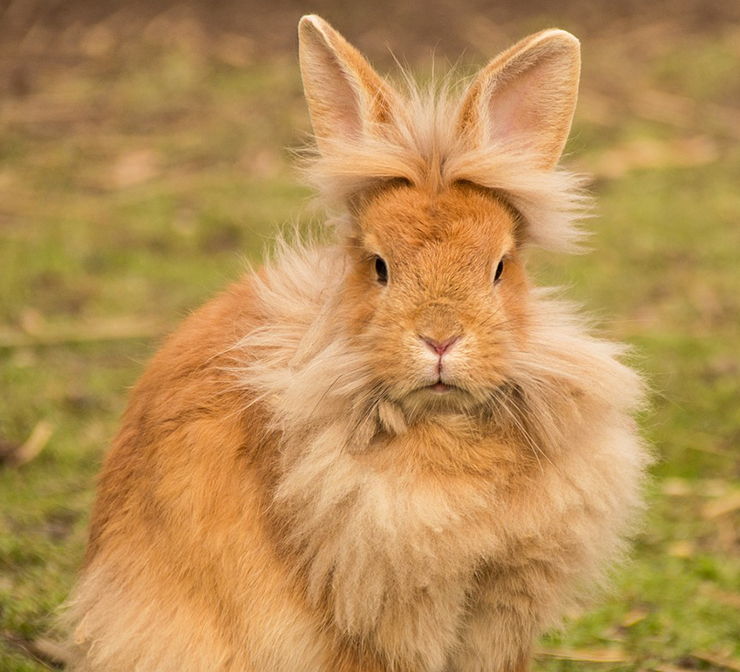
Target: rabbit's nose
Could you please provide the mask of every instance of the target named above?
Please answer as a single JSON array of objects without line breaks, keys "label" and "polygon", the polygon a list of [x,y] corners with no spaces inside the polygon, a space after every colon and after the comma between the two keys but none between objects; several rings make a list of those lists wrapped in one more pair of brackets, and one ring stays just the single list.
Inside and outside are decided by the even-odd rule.
[{"label": "rabbit's nose", "polygon": [[441,356],[450,349],[457,340],[459,340],[459,336],[453,336],[443,340],[437,340],[421,334],[419,336],[433,352]]}]

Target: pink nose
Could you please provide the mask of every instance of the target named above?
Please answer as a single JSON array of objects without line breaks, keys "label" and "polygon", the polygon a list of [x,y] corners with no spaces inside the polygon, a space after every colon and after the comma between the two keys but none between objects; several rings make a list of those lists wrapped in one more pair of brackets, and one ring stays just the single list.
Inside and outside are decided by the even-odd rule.
[{"label": "pink nose", "polygon": [[459,339],[459,336],[454,336],[441,341],[437,340],[421,335],[420,337],[427,345],[433,351],[440,356],[450,349],[455,342]]}]

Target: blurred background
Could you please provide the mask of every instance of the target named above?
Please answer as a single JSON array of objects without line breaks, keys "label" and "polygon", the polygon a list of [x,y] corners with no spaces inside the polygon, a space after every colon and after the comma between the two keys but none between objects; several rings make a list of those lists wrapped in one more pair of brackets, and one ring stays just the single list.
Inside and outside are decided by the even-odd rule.
[{"label": "blurred background", "polygon": [[740,671],[740,489],[739,485],[740,217],[740,4],[727,0],[625,1],[430,0],[420,3],[331,1],[176,0],[0,0],[0,671],[27,672],[60,667],[65,655],[53,645],[62,635],[53,618],[81,562],[96,473],[132,385],[159,341],[189,312],[262,256],[278,228],[318,219],[292,165],[290,150],[304,144],[308,127],[296,60],[296,24],[302,13],[319,12],[365,52],[383,73],[395,68],[394,57],[424,77],[452,66],[467,74],[523,35],[553,25],[572,31],[583,40],[583,89],[565,164],[590,174],[599,205],[590,255],[575,258],[533,254],[532,271],[541,282],[563,284],[594,313],[604,332],[634,345],[633,361],[651,380],[653,408],[641,421],[658,457],[650,490],[650,507],[631,562],[615,575],[614,589],[586,614],[573,614],[563,631],[544,638],[535,667],[540,670]]}]

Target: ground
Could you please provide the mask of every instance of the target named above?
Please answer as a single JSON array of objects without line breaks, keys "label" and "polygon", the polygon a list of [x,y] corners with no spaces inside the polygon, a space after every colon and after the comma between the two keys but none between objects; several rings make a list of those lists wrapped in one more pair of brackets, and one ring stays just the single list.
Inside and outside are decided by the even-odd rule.
[{"label": "ground", "polygon": [[[130,389],[163,333],[267,251],[276,229],[320,222],[286,150],[302,145],[308,128],[294,53],[282,43],[260,50],[260,37],[245,38],[220,26],[201,29],[195,19],[164,13],[122,41],[115,25],[99,17],[63,28],[43,25],[1,55],[2,97],[0,104],[0,391],[0,609],[0,670],[37,672],[49,665],[29,654],[41,637],[59,637],[54,615],[69,590],[82,557],[95,476]],[[653,392],[641,425],[656,454],[647,513],[631,559],[616,573],[612,590],[542,641],[537,670],[740,670],[739,438],[740,179],[738,50],[740,27],[729,20],[679,22],[668,10],[645,25],[623,22],[620,29],[600,29],[593,16],[585,29],[583,94],[565,163],[594,175],[591,188],[598,201],[588,256],[533,255],[530,266],[540,282],[562,284],[594,314],[603,332],[633,345],[632,362],[645,372]],[[459,66],[465,71],[517,37],[558,20],[514,17],[499,26],[482,17],[455,26],[458,42],[471,45]],[[373,35],[349,21],[363,46],[385,66],[396,29],[376,23]],[[408,56],[422,77],[428,72],[419,35]],[[50,34],[61,44],[59,62],[38,57]]]}]

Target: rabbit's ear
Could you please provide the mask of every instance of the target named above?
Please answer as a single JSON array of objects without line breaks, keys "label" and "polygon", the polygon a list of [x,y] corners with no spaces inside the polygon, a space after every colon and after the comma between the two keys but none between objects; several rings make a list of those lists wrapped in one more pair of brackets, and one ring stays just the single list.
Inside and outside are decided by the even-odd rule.
[{"label": "rabbit's ear", "polygon": [[301,73],[312,124],[319,149],[326,149],[329,142],[355,139],[384,123],[389,122],[396,104],[396,94],[374,70],[358,51],[325,21],[316,15],[306,15],[299,21],[299,53]]},{"label": "rabbit's ear", "polygon": [[532,153],[537,167],[548,170],[554,168],[560,157],[569,133],[577,97],[580,72],[580,42],[566,30],[550,29],[529,36],[495,58],[478,74],[465,95],[458,120],[459,130],[471,137],[477,145],[500,144]]}]

